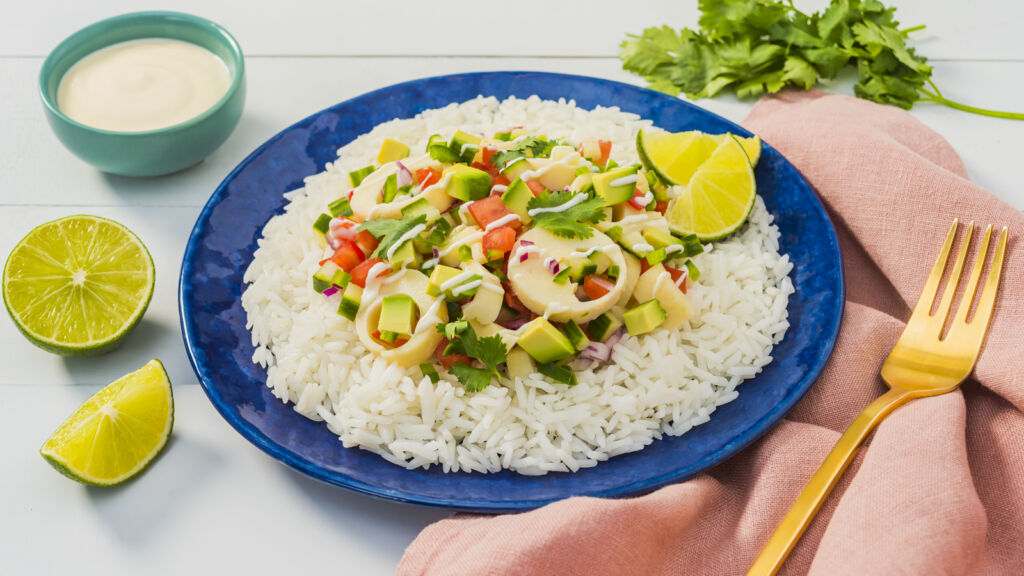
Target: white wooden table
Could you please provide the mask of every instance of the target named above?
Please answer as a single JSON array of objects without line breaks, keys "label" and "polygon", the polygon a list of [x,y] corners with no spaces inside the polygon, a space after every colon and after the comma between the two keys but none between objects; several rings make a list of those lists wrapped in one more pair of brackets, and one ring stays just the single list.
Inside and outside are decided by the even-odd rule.
[{"label": "white wooden table", "polygon": [[[3,257],[34,225],[77,212],[114,218],[136,231],[151,250],[157,269],[157,288],[144,321],[123,348],[98,359],[63,359],[32,347],[6,318],[0,321],[0,391],[0,574],[123,574],[288,573],[389,574],[419,529],[448,515],[444,511],[379,501],[313,481],[272,460],[235,433],[208,403],[186,359],[177,318],[177,278],[185,242],[201,207],[224,176],[255,147],[281,129],[317,110],[376,88],[417,77],[480,70],[539,70],[575,73],[640,83],[620,69],[616,47],[625,34],[652,25],[694,26],[697,18],[696,0],[636,0],[626,4],[597,0],[586,3],[531,0],[489,6],[444,0],[375,2],[248,2],[197,0],[159,3],[122,0],[4,2],[0,20],[0,245]],[[242,122],[228,141],[201,165],[170,177],[137,180],[102,174],[75,158],[59,144],[45,123],[37,93],[37,75],[44,56],[66,35],[96,20],[134,10],[169,7],[221,22],[238,38],[247,56],[248,100]],[[89,489],[56,474],[36,452],[51,431],[91,393],[153,357],[163,360],[174,384],[177,424],[167,451],[142,478],[118,489]],[[892,0],[904,25],[928,24],[914,41],[935,67],[935,81],[951,98],[994,108],[1024,110],[1024,45],[1019,39],[1024,4],[1008,0],[967,4],[953,0]],[[1020,186],[1020,154],[1024,123],[976,117],[926,103],[912,113],[949,140],[963,157],[972,178],[1019,209],[1024,208],[1024,186]],[[700,104],[734,121],[742,120],[752,103],[723,97]],[[852,75],[829,88],[851,94]],[[813,11],[826,2],[797,2]]]}]

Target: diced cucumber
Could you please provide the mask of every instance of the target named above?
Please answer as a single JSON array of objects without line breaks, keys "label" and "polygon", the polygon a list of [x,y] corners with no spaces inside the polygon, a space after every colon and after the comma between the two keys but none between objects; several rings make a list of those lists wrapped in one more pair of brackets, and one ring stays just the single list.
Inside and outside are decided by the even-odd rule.
[{"label": "diced cucumber", "polygon": [[603,342],[612,334],[619,330],[622,325],[622,321],[608,313],[604,313],[587,323],[585,330],[592,341]]},{"label": "diced cucumber", "polygon": [[685,267],[687,268],[688,278],[691,280],[695,281],[699,279],[701,275],[701,273],[697,266],[691,260],[687,259],[685,263]]},{"label": "diced cucumber", "polygon": [[395,332],[389,331],[380,331],[380,335],[379,339],[384,342],[388,343],[393,344],[397,341],[399,335]]},{"label": "diced cucumber", "polygon": [[537,371],[543,375],[555,381],[573,386],[577,385],[577,380],[572,369],[566,366],[562,366],[555,364],[537,364]]},{"label": "diced cucumber", "polygon": [[556,274],[555,274],[552,280],[555,284],[562,285],[566,283],[570,276],[571,269],[568,267],[564,267]]},{"label": "diced cucumber", "polygon": [[482,138],[457,129],[449,143],[449,148],[458,153],[462,161],[466,163],[471,162],[479,149]]},{"label": "diced cucumber", "polygon": [[350,217],[354,215],[347,197],[343,196],[329,204],[328,208],[331,215],[335,217],[340,216]]},{"label": "diced cucumber", "polygon": [[401,208],[401,213],[404,218],[412,217],[422,215],[426,215],[426,223],[430,224],[440,219],[441,215],[439,211],[424,198],[419,198]]},{"label": "diced cucumber", "polygon": [[392,202],[398,193],[397,178],[397,174],[391,174],[386,179],[383,186],[383,197],[382,202],[387,203]]},{"label": "diced cucumber", "polygon": [[611,265],[606,272],[606,276],[613,282],[617,281],[620,274],[620,267],[617,265]]},{"label": "diced cucumber", "polygon": [[459,246],[458,251],[458,255],[461,262],[467,262],[472,260],[472,250],[470,246],[464,244]]},{"label": "diced cucumber", "polygon": [[373,173],[376,169],[374,166],[370,165],[349,173],[350,180],[353,187],[357,186],[368,176]]},{"label": "diced cucumber", "polygon": [[447,144],[441,143],[436,143],[428,145],[427,150],[431,158],[439,162],[446,163],[453,163],[461,161],[461,157],[458,152],[450,148]]},{"label": "diced cucumber", "polygon": [[341,301],[338,309],[338,313],[349,320],[354,321],[360,306],[363,289],[355,283],[350,282],[346,287],[343,293]]},{"label": "diced cucumber", "polygon": [[580,327],[572,320],[571,320],[563,326],[562,330],[577,351],[581,351],[587,347],[590,343],[590,341]]},{"label": "diced cucumber", "polygon": [[495,133],[494,138],[495,140],[504,141],[512,141],[511,131],[506,131],[504,132]]},{"label": "diced cucumber", "polygon": [[325,234],[329,231],[330,227],[330,221],[332,220],[332,216],[325,213],[323,213],[318,216],[317,220],[313,223],[313,228],[321,234]]},{"label": "diced cucumber", "polygon": [[350,275],[332,261],[327,261],[321,267],[313,276],[313,287],[319,293],[321,293],[333,285],[342,289],[346,288],[350,280]]},{"label": "diced cucumber", "polygon": [[431,363],[427,362],[428,363],[421,363],[420,366],[421,372],[423,376],[429,378],[431,382],[437,384],[440,380],[440,376],[435,366]]}]

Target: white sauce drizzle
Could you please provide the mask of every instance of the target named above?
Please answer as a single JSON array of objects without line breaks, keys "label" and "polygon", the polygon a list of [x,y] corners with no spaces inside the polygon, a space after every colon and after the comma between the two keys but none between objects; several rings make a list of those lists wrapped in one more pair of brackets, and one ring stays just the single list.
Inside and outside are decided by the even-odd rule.
[{"label": "white sauce drizzle", "polygon": [[523,254],[529,254],[534,253],[539,254],[543,254],[546,250],[536,245],[524,245],[520,244],[510,258],[510,265],[516,265],[520,264],[520,261]]},{"label": "white sauce drizzle", "polygon": [[609,182],[609,186],[614,187],[618,187],[623,186],[637,182],[638,179],[638,175],[634,173],[634,174],[624,176]]},{"label": "white sauce drizzle", "polygon": [[528,180],[534,180],[542,176],[555,167],[561,165],[568,165],[575,159],[579,159],[579,155],[569,154],[563,158],[555,162],[552,162],[536,170],[529,170],[520,175],[520,178],[525,181]]},{"label": "white sauce drizzle", "polygon": [[384,282],[378,282],[378,277],[391,269],[387,263],[383,262],[378,262],[369,270],[367,274],[363,296],[361,300],[366,303],[373,302],[376,298],[379,291],[379,286]]},{"label": "white sauce drizzle", "polygon": [[491,194],[503,194],[508,188],[508,186],[499,184],[495,184],[491,190]]},{"label": "white sauce drizzle", "polygon": [[571,309],[569,307],[553,301],[554,302],[549,302],[544,311],[543,317],[546,319],[555,314],[568,311]]},{"label": "white sauce drizzle", "polygon": [[478,280],[472,281],[457,287],[452,290],[452,295],[455,296],[479,287],[483,284],[482,280]]},{"label": "white sauce drizzle", "polygon": [[540,213],[557,212],[563,212],[587,200],[588,195],[584,193],[580,193],[575,195],[572,199],[560,205],[543,208],[535,208],[528,211],[528,215],[532,217]]},{"label": "white sauce drizzle", "polygon": [[465,143],[467,144],[463,144],[460,150],[460,155],[465,155],[467,149],[474,150],[479,150],[479,145],[474,144],[470,143]]},{"label": "white sauce drizzle", "polygon": [[632,246],[632,251],[637,253],[642,252],[650,252],[654,250],[654,247],[649,244],[640,242],[642,243],[637,243]]},{"label": "white sauce drizzle", "polygon": [[553,263],[557,263],[557,259],[553,257],[547,257],[543,262],[544,267],[550,270]]},{"label": "white sauce drizzle", "polygon": [[640,197],[634,197],[633,200],[636,204],[642,207],[645,207],[655,200],[652,192],[648,192]]},{"label": "white sauce drizzle", "polygon": [[583,252],[577,251],[570,253],[570,258],[585,258],[599,251],[606,253],[613,252],[618,246],[613,243],[602,246],[594,246]]},{"label": "white sauce drizzle", "polygon": [[494,229],[516,221],[520,220],[519,214],[512,213],[493,221],[486,226],[485,231],[490,231]]},{"label": "white sauce drizzle", "polygon": [[392,259],[396,251],[400,248],[402,244],[418,235],[426,229],[426,224],[418,224],[401,236],[390,246],[386,252],[388,261]]},{"label": "white sauce drizzle", "polygon": [[423,316],[421,316],[415,328],[414,332],[419,332],[423,328],[433,329],[433,327],[442,322],[442,319],[436,314],[445,300],[443,296],[441,296],[434,301]]},{"label": "white sauce drizzle", "polygon": [[653,296],[657,299],[658,292],[661,285],[665,279],[670,277],[670,274],[666,271],[662,271],[659,275],[655,282],[653,289]]},{"label": "white sauce drizzle", "polygon": [[500,294],[504,294],[504,289],[500,286],[493,283],[486,282],[481,285],[482,288],[487,289]]},{"label": "white sauce drizzle", "polygon": [[625,217],[614,223],[623,226],[636,222],[640,222],[648,220],[649,216],[645,213],[643,214],[638,214]]},{"label": "white sauce drizzle", "polygon": [[665,247],[666,254],[670,254],[683,251],[685,248],[685,246],[678,244],[672,244]]},{"label": "white sauce drizzle", "polygon": [[687,278],[688,274],[686,270],[683,270],[679,277],[675,282],[676,287],[681,289]]},{"label": "white sauce drizzle", "polygon": [[464,271],[440,285],[439,287],[441,291],[447,291],[465,282],[474,276],[478,276],[474,272],[468,271]]},{"label": "white sauce drizzle", "polygon": [[467,216],[469,207],[476,201],[468,201],[459,206],[458,212],[461,220],[466,221]]}]

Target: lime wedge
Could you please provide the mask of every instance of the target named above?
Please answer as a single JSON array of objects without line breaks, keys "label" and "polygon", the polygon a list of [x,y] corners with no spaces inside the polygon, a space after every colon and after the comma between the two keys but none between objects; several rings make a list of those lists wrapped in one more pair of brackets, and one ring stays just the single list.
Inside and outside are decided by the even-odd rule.
[{"label": "lime wedge", "polygon": [[695,173],[685,189],[669,208],[666,214],[669,225],[675,232],[696,234],[702,242],[720,239],[734,232],[746,221],[753,206],[756,194],[756,184],[752,168],[741,144],[737,138],[731,136],[719,146]]},{"label": "lime wedge", "polygon": [[3,274],[3,297],[8,312],[21,332],[36,345],[48,351],[67,356],[83,356],[103,353],[116,347],[138,322],[147,308],[153,292],[155,273],[151,256],[137,236],[119,223],[94,216],[78,215],[64,218],[40,225],[23,238],[8,257]]},{"label": "lime wedge", "polygon": [[161,361],[154,359],[139,369],[111,383],[92,396],[53,433],[40,450],[41,455],[62,474],[85,484],[107,486],[119,484],[141,472],[165,446],[173,426],[173,398],[171,385]]},{"label": "lime wedge", "polygon": [[660,132],[646,132],[642,130],[638,132],[636,140],[637,150],[643,164],[658,175],[661,180],[674,185],[686,184],[703,162],[707,159],[719,144],[699,131],[693,131],[676,133]]},{"label": "lime wedge", "polygon": [[[735,139],[739,141],[745,152],[750,162],[751,166],[756,167],[760,157],[762,144],[760,137],[756,135],[748,138],[732,135]],[[714,140],[716,147],[725,141],[731,134],[718,134],[714,135],[704,135]]]}]

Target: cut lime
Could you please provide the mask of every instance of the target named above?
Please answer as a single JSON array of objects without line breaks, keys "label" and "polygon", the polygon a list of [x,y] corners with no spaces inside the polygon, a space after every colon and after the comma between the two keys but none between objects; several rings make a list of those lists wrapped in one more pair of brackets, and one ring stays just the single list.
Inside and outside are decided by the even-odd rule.
[{"label": "cut lime", "polygon": [[155,358],[139,369],[111,383],[92,396],[53,433],[40,450],[41,455],[62,474],[85,484],[107,486],[119,484],[141,472],[164,448],[173,428],[173,398],[171,384],[161,362]]},{"label": "cut lime", "polygon": [[[758,163],[761,153],[762,143],[760,137],[756,135],[748,138],[732,135],[742,146],[747,156],[752,167],[756,167]],[[706,135],[706,137],[712,138],[716,143],[716,147],[725,141],[731,134],[719,134],[715,135]]]},{"label": "cut lime", "polygon": [[658,175],[660,179],[670,184],[677,185],[686,184],[703,162],[707,160],[718,144],[711,139],[705,137],[704,133],[697,131],[675,133],[661,132],[646,132],[642,130],[637,133],[636,144],[638,153],[644,165]]},{"label": "cut lime", "polygon": [[737,230],[747,219],[755,201],[756,185],[753,171],[742,145],[737,138],[731,136],[712,153],[709,159],[700,166],[684,190],[667,211],[666,218],[674,232],[696,234],[702,242],[720,239]]},{"label": "cut lime", "polygon": [[94,216],[78,215],[60,219],[38,226],[23,238],[8,257],[3,273],[3,297],[8,312],[21,332],[36,345],[48,351],[67,356],[84,356],[102,353],[115,348],[143,316],[153,293],[155,273],[151,256],[137,236],[119,223]]}]

